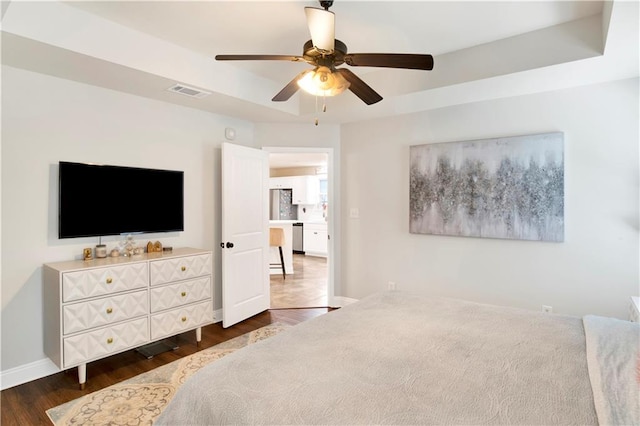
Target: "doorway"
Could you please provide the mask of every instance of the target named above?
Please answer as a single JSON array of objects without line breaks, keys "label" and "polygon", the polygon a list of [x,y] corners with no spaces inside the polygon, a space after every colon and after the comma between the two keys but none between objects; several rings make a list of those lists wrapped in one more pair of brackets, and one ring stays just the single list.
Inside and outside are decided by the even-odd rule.
[{"label": "doorway", "polygon": [[[270,227],[290,227],[292,237],[296,240],[293,247],[288,247],[292,261],[284,277],[277,267],[270,275],[271,309],[286,309],[330,306],[333,292],[332,260],[333,246],[332,234],[333,188],[333,153],[331,148],[269,148],[262,148],[269,151],[269,165],[272,182],[270,186],[270,199],[278,200],[278,188],[297,185],[296,181],[305,180],[310,188],[317,188],[317,193],[304,200],[294,194],[293,206],[286,204],[281,208],[282,214],[271,206]],[[287,198],[292,196],[285,194],[285,204]],[[302,233],[302,245],[299,241]]]}]

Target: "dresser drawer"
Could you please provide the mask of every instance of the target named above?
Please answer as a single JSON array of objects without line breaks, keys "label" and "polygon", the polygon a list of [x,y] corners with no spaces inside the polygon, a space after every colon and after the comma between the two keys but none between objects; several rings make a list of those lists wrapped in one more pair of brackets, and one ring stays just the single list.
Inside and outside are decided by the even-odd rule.
[{"label": "dresser drawer", "polygon": [[148,294],[146,290],[143,290],[132,293],[96,299],[67,305],[63,307],[63,334],[65,335],[127,320],[142,316],[147,315],[148,311]]},{"label": "dresser drawer", "polygon": [[151,312],[153,313],[204,300],[211,299],[212,295],[211,280],[210,276],[193,280],[182,281],[177,283],[164,286],[159,286],[155,287],[150,290],[150,298]]},{"label": "dresser drawer", "polygon": [[212,301],[208,301],[199,304],[187,306],[170,311],[151,316],[151,338],[154,340],[173,335],[213,322],[213,305]]},{"label": "dresser drawer", "polygon": [[159,260],[150,262],[150,284],[155,285],[167,283],[180,280],[188,279],[211,274],[212,267],[211,262],[211,253],[207,254],[172,258],[164,260]]},{"label": "dresser drawer", "polygon": [[148,267],[146,262],[139,263],[117,266],[91,269],[64,273],[62,276],[62,284],[63,302],[67,302],[124,291],[148,287]]},{"label": "dresser drawer", "polygon": [[63,341],[63,348],[64,364],[65,368],[84,363],[91,360],[101,358],[108,355],[117,353],[130,348],[136,347],[149,342],[149,329],[148,318],[144,317],[133,321],[127,322],[66,338]]}]

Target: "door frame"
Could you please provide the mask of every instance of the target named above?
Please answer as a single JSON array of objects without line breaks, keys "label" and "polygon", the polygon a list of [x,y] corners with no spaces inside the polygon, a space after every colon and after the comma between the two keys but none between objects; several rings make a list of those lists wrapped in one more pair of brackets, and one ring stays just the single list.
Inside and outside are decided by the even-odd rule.
[{"label": "door frame", "polygon": [[327,298],[328,306],[333,307],[337,307],[341,306],[335,296],[335,287],[338,280],[337,274],[338,270],[335,259],[336,248],[339,247],[339,237],[335,231],[338,220],[337,215],[336,201],[338,198],[336,195],[334,153],[334,149],[329,147],[274,147],[269,146],[261,148],[270,153],[284,153],[288,154],[305,153],[323,153],[327,154],[327,188],[328,192],[327,201],[328,205],[327,212],[328,216],[327,223],[328,239],[327,262],[328,273],[327,276]]}]

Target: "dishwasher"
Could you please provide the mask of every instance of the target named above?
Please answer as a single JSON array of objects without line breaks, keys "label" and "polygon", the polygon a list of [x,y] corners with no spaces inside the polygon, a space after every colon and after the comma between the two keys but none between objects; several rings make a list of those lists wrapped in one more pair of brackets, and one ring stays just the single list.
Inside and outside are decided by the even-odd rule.
[{"label": "dishwasher", "polygon": [[298,254],[305,254],[304,250],[303,241],[303,223],[299,222],[297,223],[293,223],[292,232],[293,236],[292,237],[293,241],[292,242],[293,253]]}]

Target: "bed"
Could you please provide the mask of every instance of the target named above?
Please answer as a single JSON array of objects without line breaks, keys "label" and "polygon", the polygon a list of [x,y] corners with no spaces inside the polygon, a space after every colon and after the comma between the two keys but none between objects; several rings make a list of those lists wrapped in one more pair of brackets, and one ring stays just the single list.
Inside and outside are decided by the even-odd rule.
[{"label": "bed", "polygon": [[372,295],[358,302],[295,326],[273,337],[240,350],[202,369],[183,385],[156,423],[161,425],[210,424],[560,424],[639,424],[639,324],[595,316],[580,318],[392,291]]}]

